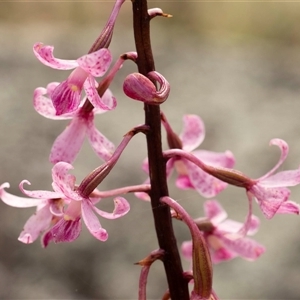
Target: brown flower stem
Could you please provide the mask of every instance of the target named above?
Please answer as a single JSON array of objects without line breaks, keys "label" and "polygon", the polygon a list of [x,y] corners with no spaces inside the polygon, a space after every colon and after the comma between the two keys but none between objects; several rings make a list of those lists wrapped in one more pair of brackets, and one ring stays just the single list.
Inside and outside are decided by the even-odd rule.
[{"label": "brown flower stem", "polygon": [[[166,175],[166,169],[165,160],[162,153],[161,134],[161,124],[160,109],[159,105],[154,105],[144,104],[145,114],[145,124],[149,126],[150,130],[146,135],[147,143],[151,189],[150,193],[152,209],[157,237],[160,249],[165,250],[165,255],[163,261],[169,287],[170,295],[172,300],[189,300],[188,286],[186,281],[183,276],[183,271],[175,237],[172,224],[172,220],[169,207],[159,201],[162,196],[168,196],[168,189]],[[137,53],[138,54],[137,63],[138,69],[140,73],[146,76],[150,72],[155,70],[154,62],[152,52],[150,38],[150,21],[151,17],[148,15],[147,0],[132,0],[134,35]]]}]

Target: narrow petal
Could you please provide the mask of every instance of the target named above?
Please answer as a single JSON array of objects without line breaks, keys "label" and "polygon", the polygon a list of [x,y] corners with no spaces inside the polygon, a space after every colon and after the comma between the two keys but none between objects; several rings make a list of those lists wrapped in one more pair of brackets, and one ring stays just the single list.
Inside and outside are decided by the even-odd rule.
[{"label": "narrow petal", "polygon": [[[111,89],[107,89],[104,94],[101,98],[101,102],[104,103],[105,107],[116,107],[117,103],[115,98],[110,90]],[[105,110],[95,107],[93,111],[94,111],[94,114],[101,114],[108,111],[107,110],[106,108]]]},{"label": "narrow petal", "polygon": [[72,69],[77,67],[78,65],[77,61],[73,60],[68,60],[58,59],[53,56],[53,52],[54,48],[53,46],[45,45],[41,43],[38,43],[34,44],[33,49],[35,55],[38,59],[41,62],[45,65],[55,69],[66,70]]},{"label": "narrow petal", "polygon": [[183,146],[183,150],[190,152],[196,148],[203,142],[205,135],[205,128],[204,124],[202,120],[199,116],[195,115],[184,115],[183,120],[183,130],[181,134],[180,135],[180,139],[182,140]]},{"label": "narrow petal", "polygon": [[87,96],[89,100],[96,109],[99,109],[107,111],[107,110],[111,110],[115,108],[117,104],[116,99],[113,97],[108,100],[112,100],[108,103],[106,98],[105,97],[105,101],[100,97],[96,88],[97,84],[92,76],[88,76],[88,77],[84,84],[84,88]]},{"label": "narrow petal", "polygon": [[71,220],[66,220],[62,218],[49,230],[46,232],[42,238],[42,245],[43,247],[47,247],[50,242],[58,243],[63,242],[71,242],[77,239],[80,234],[81,230],[81,219],[79,218],[78,217],[75,221]]},{"label": "narrow petal", "polygon": [[9,183],[5,183],[0,186],[0,197],[3,202],[10,206],[14,207],[18,207],[22,208],[27,207],[32,207],[37,206],[43,203],[44,203],[45,200],[41,199],[37,199],[21,197],[16,196],[6,192],[4,188],[8,188],[10,187]]},{"label": "narrow petal", "polygon": [[210,175],[209,175],[193,164],[185,160],[183,160],[186,167],[187,167],[188,171],[188,175],[190,179],[192,184],[194,187],[203,197],[210,198],[215,196],[227,187],[227,183],[223,182],[216,178]]},{"label": "narrow petal", "polygon": [[215,226],[219,224],[224,221],[227,217],[227,213],[219,203],[218,201],[214,200],[206,200],[204,204],[204,209],[205,215]]},{"label": "narrow petal", "polygon": [[52,174],[53,184],[52,182],[53,189],[62,195],[61,197],[66,197],[72,200],[82,200],[82,198],[78,193],[74,191],[75,185],[75,181],[76,179],[74,175],[69,174],[69,171],[74,168],[71,164],[64,162],[58,162],[53,166],[52,170]]},{"label": "narrow petal", "polygon": [[52,215],[49,209],[49,204],[46,204],[45,206],[40,209],[33,215],[29,218],[25,225],[23,230],[20,235],[18,239],[19,241],[24,243],[27,244],[33,243],[38,237],[41,233],[45,231],[49,226],[52,218]]},{"label": "narrow petal", "polygon": [[294,186],[299,184],[300,182],[300,168],[296,170],[284,171],[276,173],[276,174],[259,181],[260,185],[266,187],[281,187]]},{"label": "narrow petal", "polygon": [[115,149],[115,148],[114,144],[107,139],[102,133],[98,131],[94,125],[94,121],[89,121],[88,126],[87,132],[87,136],[93,149],[99,157],[105,161],[107,161],[112,155]]},{"label": "narrow petal", "polygon": [[265,252],[265,248],[254,240],[248,238],[244,238],[233,240],[228,239],[221,235],[219,237],[222,241],[224,245],[229,250],[234,252],[240,256],[246,259],[251,260],[255,260]]},{"label": "narrow petal", "polygon": [[282,204],[284,202],[288,200],[290,193],[289,189],[283,188],[266,188],[262,187],[258,184],[255,184],[249,191],[256,199],[263,213],[267,219],[271,219],[276,213],[279,208]]},{"label": "narrow petal", "polygon": [[285,201],[287,202],[283,202],[277,211],[277,213],[284,214],[295,214],[299,215],[300,211],[300,207],[299,204],[292,201]]},{"label": "narrow petal", "polygon": [[116,219],[121,217],[125,215],[129,212],[130,208],[130,206],[126,199],[122,197],[118,197],[114,199],[114,210],[112,213],[108,213],[97,208],[98,207],[93,206],[93,210],[98,214],[103,217],[107,219]]},{"label": "narrow petal", "polygon": [[87,122],[85,119],[78,117],[74,117],[70,123],[66,128],[56,139],[52,147],[49,158],[50,162],[54,164],[61,161],[71,163],[73,163],[77,156],[82,146],[87,130]]},{"label": "narrow petal", "polygon": [[[25,183],[29,185],[31,185],[30,181],[24,180],[19,184],[19,187],[23,194],[28,195],[26,196],[33,198],[37,198],[32,200],[35,200],[37,204],[38,203],[37,199],[44,199],[42,200],[49,199],[56,199],[61,198],[61,194],[56,192],[39,190],[33,191],[31,191],[25,190],[23,186],[24,184]],[[33,206],[37,206],[35,205],[30,205]]]},{"label": "narrow petal", "polygon": [[41,115],[47,118],[52,119],[64,119],[64,117],[56,116],[56,112],[51,99],[45,96],[43,96],[47,94],[47,90],[44,88],[40,87],[35,89],[33,99],[33,104],[36,111]]},{"label": "narrow petal", "polygon": [[101,241],[106,241],[108,237],[107,231],[103,228],[102,227],[98,219],[95,215],[93,211],[92,205],[88,199],[84,199],[82,202],[82,217],[88,229],[93,236],[97,239]]},{"label": "narrow petal", "polygon": [[275,145],[279,147],[281,152],[281,154],[279,160],[275,166],[267,173],[263,176],[258,179],[261,181],[273,174],[281,165],[287,157],[289,149],[288,144],[284,141],[280,139],[273,139],[270,141],[270,145]]},{"label": "narrow petal", "polygon": [[104,48],[97,51],[83,56],[78,59],[77,60],[78,65],[88,73],[95,77],[99,77],[104,75],[108,69],[111,63],[112,59],[112,57],[109,50],[105,48]]},{"label": "narrow petal", "polygon": [[230,168],[234,167],[235,161],[234,157],[231,151],[226,151],[223,153],[201,150],[197,150],[192,152],[193,156],[194,155],[202,161],[207,164],[212,166]]}]

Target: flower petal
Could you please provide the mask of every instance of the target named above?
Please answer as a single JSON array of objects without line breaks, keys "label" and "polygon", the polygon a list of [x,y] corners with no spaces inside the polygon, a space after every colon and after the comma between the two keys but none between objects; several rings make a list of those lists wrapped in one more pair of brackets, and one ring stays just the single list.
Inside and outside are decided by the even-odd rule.
[{"label": "flower petal", "polygon": [[277,213],[284,214],[295,214],[299,215],[300,211],[300,207],[299,204],[292,201],[285,201],[287,202],[283,202],[277,211]]},{"label": "flower petal", "polygon": [[74,117],[70,123],[66,128],[56,139],[52,147],[49,158],[50,162],[54,164],[58,162],[62,161],[70,163],[73,163],[82,146],[87,130],[87,122],[84,118],[78,117]]},{"label": "flower petal", "polygon": [[184,115],[183,120],[184,125],[182,133],[180,135],[180,139],[182,140],[183,146],[183,150],[190,152],[196,148],[203,142],[205,135],[205,128],[204,124],[202,120],[199,116],[195,115]]},{"label": "flower petal", "polygon": [[192,152],[192,154],[205,163],[212,166],[230,168],[234,167],[235,161],[234,157],[231,151],[226,151],[223,153],[201,150],[197,150]]},{"label": "flower petal", "polygon": [[[56,199],[61,198],[61,194],[56,192],[40,190],[32,191],[25,190],[23,186],[24,184],[25,183],[29,185],[31,185],[30,181],[24,180],[19,184],[19,187],[23,194],[24,194],[32,198],[37,198],[32,200],[43,199]],[[37,200],[35,205],[29,205],[31,206],[35,206],[38,204],[40,204]],[[28,205],[27,207],[29,207]]]},{"label": "flower petal", "polygon": [[102,227],[98,219],[94,214],[92,205],[88,199],[83,199],[82,204],[82,217],[88,229],[93,236],[97,239],[101,241],[106,241],[108,237],[107,231],[103,228]]},{"label": "flower petal", "polygon": [[108,69],[111,63],[112,59],[112,57],[109,50],[105,48],[104,48],[97,51],[83,56],[78,59],[77,60],[78,65],[88,73],[95,77],[99,77],[104,75]]},{"label": "flower petal", "polygon": [[[115,98],[110,90],[111,89],[107,89],[101,98],[101,102],[104,103],[105,107],[110,107],[108,108],[115,107],[116,107],[117,103],[116,98]],[[101,114],[107,111],[107,109],[102,109],[95,107],[93,111],[95,115],[96,114]]]},{"label": "flower petal", "polygon": [[188,175],[190,179],[192,184],[194,187],[203,197],[210,198],[215,196],[227,187],[227,183],[223,182],[220,180],[206,173],[200,169],[200,168],[186,160],[183,160],[184,163],[188,170]]},{"label": "flower petal", "polygon": [[62,218],[49,230],[46,232],[42,238],[42,245],[43,247],[47,247],[49,243],[53,241],[54,243],[67,242],[71,242],[77,239],[80,234],[81,230],[81,220],[82,219],[78,218],[74,221],[75,220],[66,220]]},{"label": "flower petal", "polygon": [[93,206],[93,210],[98,214],[103,217],[107,219],[116,219],[121,217],[125,215],[129,212],[130,208],[130,206],[126,199],[122,197],[118,197],[114,199],[114,206],[115,204],[114,210],[112,213],[108,213],[97,208],[98,207]]},{"label": "flower petal", "polygon": [[84,84],[84,88],[86,93],[86,95],[89,100],[96,109],[105,110],[103,111],[111,110],[115,108],[117,104],[115,97],[110,98],[111,101],[106,101],[109,99],[105,98],[105,101],[100,97],[96,88],[98,84],[92,76],[88,76],[87,79]]},{"label": "flower petal", "polygon": [[64,162],[58,162],[53,166],[52,171],[52,177],[53,181],[52,185],[54,190],[61,194],[62,199],[64,196],[72,200],[82,200],[82,198],[75,190],[74,192],[75,184],[75,180],[76,180],[75,176],[68,173],[73,167],[71,164]]},{"label": "flower petal", "polygon": [[286,158],[288,154],[289,149],[288,145],[284,140],[278,139],[273,139],[270,141],[270,145],[275,145],[279,147],[281,152],[281,155],[278,162],[277,163],[270,171],[263,176],[258,179],[261,181],[273,174],[280,166],[284,161]]},{"label": "flower petal", "polygon": [[74,112],[79,107],[81,98],[81,93],[82,89],[79,87],[69,82],[69,80],[67,79],[59,84],[53,91],[50,95],[50,97],[52,101],[56,111],[56,115],[60,115]]},{"label": "flower petal", "polygon": [[33,215],[29,218],[25,225],[23,230],[20,235],[18,239],[21,242],[28,244],[32,243],[37,239],[39,235],[49,227],[52,217],[52,215],[49,209],[49,204],[47,203],[46,205],[41,208]]},{"label": "flower petal", "polygon": [[0,186],[0,197],[3,202],[10,206],[15,207],[32,207],[37,206],[43,203],[45,201],[41,199],[26,198],[24,197],[19,197],[11,194],[5,191],[4,188],[8,188],[10,187],[9,183],[5,183]]},{"label": "flower petal", "polygon": [[290,195],[290,191],[286,188],[265,188],[259,185],[260,184],[255,184],[249,191],[256,199],[263,213],[267,219],[271,219],[276,213],[283,202],[287,201]]},{"label": "flower petal", "polygon": [[226,238],[222,235],[220,235],[219,238],[227,249],[233,252],[246,259],[250,260],[254,260],[258,258],[259,256],[265,252],[265,248],[254,240],[252,239],[246,238],[242,238],[233,240]]},{"label": "flower petal", "polygon": [[72,69],[77,67],[78,65],[77,61],[73,60],[68,60],[58,59],[53,56],[53,52],[54,48],[53,46],[45,45],[42,43],[38,43],[34,44],[33,49],[35,55],[38,59],[41,62],[45,65],[55,69],[66,70]]},{"label": "flower petal", "polygon": [[88,125],[87,126],[87,136],[93,149],[99,157],[105,161],[107,161],[112,155],[115,149],[115,148],[114,144],[107,139],[102,133],[97,130],[95,126],[93,121],[89,121]]},{"label": "flower petal", "polygon": [[189,175],[179,175],[177,178],[175,183],[178,188],[181,189],[185,190],[188,189],[194,189],[194,187],[191,182],[188,176]]},{"label": "flower petal", "polygon": [[284,171],[276,173],[276,174],[259,181],[260,185],[266,187],[281,187],[294,186],[300,183],[300,168],[296,170]]},{"label": "flower petal", "polygon": [[206,200],[204,204],[204,208],[205,216],[216,226],[227,218],[227,213],[219,203],[218,201],[214,200]]}]

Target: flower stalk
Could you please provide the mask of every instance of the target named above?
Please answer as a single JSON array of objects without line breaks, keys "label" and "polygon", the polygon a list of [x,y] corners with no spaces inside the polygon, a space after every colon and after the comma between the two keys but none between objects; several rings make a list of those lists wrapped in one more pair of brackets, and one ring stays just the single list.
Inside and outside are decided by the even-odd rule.
[{"label": "flower stalk", "polygon": [[[147,147],[149,162],[149,171],[151,187],[150,197],[156,232],[160,249],[165,250],[165,258],[163,262],[167,278],[170,294],[172,300],[189,300],[188,284],[184,279],[182,275],[183,271],[172,224],[172,220],[169,207],[160,203],[160,198],[168,195],[168,189],[166,177],[166,166],[162,151],[160,109],[159,105],[144,104],[145,114],[145,123],[150,129],[146,136],[147,140]],[[139,73],[145,76],[151,71],[155,71],[155,67],[152,52],[150,38],[150,22],[151,18],[148,13],[147,0],[136,0],[132,1],[133,15],[133,22],[135,43],[138,56],[137,63]]]}]

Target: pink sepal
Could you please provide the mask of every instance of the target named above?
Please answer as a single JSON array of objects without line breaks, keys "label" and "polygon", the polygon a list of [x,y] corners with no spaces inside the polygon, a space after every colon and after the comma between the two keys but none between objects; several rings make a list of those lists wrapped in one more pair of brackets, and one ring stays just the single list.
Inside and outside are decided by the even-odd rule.
[{"label": "pink sepal", "polygon": [[[36,88],[34,92],[33,103],[35,110],[41,115],[47,118],[55,120],[61,120],[68,119],[72,118],[73,113],[68,113],[58,116],[54,107],[53,104],[52,100],[49,98],[53,91],[59,84],[58,82],[53,82],[48,84],[46,89],[42,87]],[[48,97],[44,96],[48,94]]]},{"label": "pink sepal", "polygon": [[205,128],[204,124],[202,120],[199,116],[195,115],[184,115],[183,118],[183,124],[184,124],[182,133],[180,134],[180,138],[182,142],[183,146],[183,150],[190,152],[196,148],[203,142],[205,135]]},{"label": "pink sepal", "polygon": [[287,202],[283,202],[279,208],[276,213],[285,214],[294,214],[299,215],[300,211],[300,205],[292,201],[285,201]]},{"label": "pink sepal", "polygon": [[194,187],[203,197],[210,198],[215,196],[227,187],[227,183],[224,182],[206,173],[199,168],[199,167],[192,163],[186,160],[183,160],[184,164],[187,168],[188,172],[188,176],[191,182],[191,183]]},{"label": "pink sepal", "polygon": [[112,155],[115,149],[115,148],[114,144],[107,139],[101,132],[96,129],[92,120],[88,120],[88,129],[86,133],[90,143],[93,149],[99,157],[105,161],[107,161]]},{"label": "pink sepal", "polygon": [[107,231],[103,228],[102,227],[98,219],[95,215],[93,211],[95,208],[90,202],[90,200],[85,199],[87,200],[82,201],[82,217],[90,233],[97,239],[101,241],[106,241],[108,237]]},{"label": "pink sepal", "polygon": [[93,210],[99,215],[107,219],[116,219],[121,217],[125,215],[129,212],[130,208],[130,206],[126,199],[122,197],[118,197],[114,199],[114,209],[112,213],[108,213],[97,208],[98,207],[93,206]]},{"label": "pink sepal", "polygon": [[105,48],[101,49],[98,50],[98,51],[87,54],[83,56],[78,59],[77,60],[78,65],[89,74],[90,74],[95,77],[99,77],[104,75],[108,69],[111,63],[112,59],[112,57],[109,50]]},{"label": "pink sepal", "polygon": [[0,197],[3,202],[10,206],[15,207],[23,208],[28,207],[33,207],[45,203],[45,200],[40,199],[42,198],[37,198],[35,199],[31,198],[19,197],[11,194],[5,191],[5,188],[9,188],[10,187],[9,183],[3,183],[0,187]]},{"label": "pink sepal", "polygon": [[31,183],[27,180],[23,180],[19,185],[19,187],[23,194],[27,195],[29,197],[39,199],[56,199],[61,197],[61,194],[56,192],[47,191],[41,190],[31,191],[25,190],[23,186],[25,183],[29,185],[31,185]]},{"label": "pink sepal", "polygon": [[77,67],[78,65],[77,61],[73,60],[68,60],[58,59],[53,56],[53,52],[54,48],[53,46],[45,45],[42,43],[38,43],[34,44],[33,49],[34,53],[38,60],[44,64],[45,65],[55,69],[65,70],[69,70]]},{"label": "pink sepal", "polygon": [[272,139],[269,144],[270,145],[275,145],[279,147],[281,152],[281,155],[277,164],[267,173],[263,176],[258,179],[261,181],[265,179],[265,178],[269,177],[279,168],[286,158],[288,154],[289,150],[288,144],[283,140],[279,139]]},{"label": "pink sepal", "polygon": [[61,161],[72,163],[75,159],[81,148],[87,131],[87,127],[86,122],[83,118],[74,117],[71,122],[61,134],[55,140],[51,150],[49,158],[50,162],[54,164]]},{"label": "pink sepal", "polygon": [[287,201],[290,195],[290,191],[286,188],[266,188],[262,187],[258,184],[255,184],[249,191],[256,199],[263,213],[267,219],[271,219],[276,213],[281,205],[286,201]]},{"label": "pink sepal", "polygon": [[276,173],[276,174],[259,181],[261,181],[258,183],[262,186],[270,188],[273,187],[281,187],[294,186],[299,184],[300,182],[300,169],[295,169],[297,170],[284,171]]},{"label": "pink sepal", "polygon": [[115,108],[117,104],[115,97],[111,96],[109,99],[111,101],[107,101],[109,98],[103,99],[100,97],[96,88],[97,88],[98,84],[92,76],[88,76],[87,79],[84,84],[84,88],[86,93],[86,95],[89,100],[95,108],[100,109],[106,111],[111,110]]},{"label": "pink sepal", "polygon": [[24,228],[19,237],[18,240],[23,243],[27,244],[32,243],[38,238],[40,234],[46,230],[48,228],[52,218],[52,215],[49,209],[49,204],[47,203],[46,205],[41,208],[33,215],[28,219],[24,226]]}]

